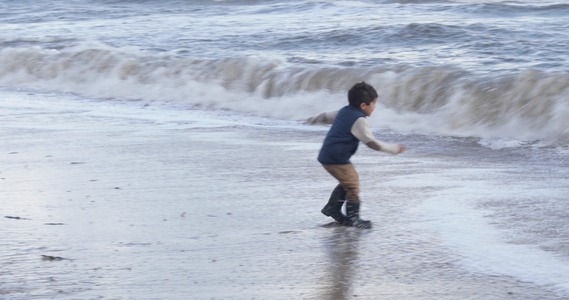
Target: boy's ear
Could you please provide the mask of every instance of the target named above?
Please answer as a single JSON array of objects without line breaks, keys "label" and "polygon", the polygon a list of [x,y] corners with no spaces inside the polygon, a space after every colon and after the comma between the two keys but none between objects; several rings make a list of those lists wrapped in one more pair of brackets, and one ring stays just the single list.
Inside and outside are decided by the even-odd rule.
[{"label": "boy's ear", "polygon": [[360,107],[363,111],[368,105],[364,102],[363,102],[360,104]]}]

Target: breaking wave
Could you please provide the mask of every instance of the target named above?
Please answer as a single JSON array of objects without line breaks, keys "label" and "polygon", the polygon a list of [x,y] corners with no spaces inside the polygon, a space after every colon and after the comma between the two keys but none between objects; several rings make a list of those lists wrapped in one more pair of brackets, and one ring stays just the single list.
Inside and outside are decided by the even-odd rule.
[{"label": "breaking wave", "polygon": [[418,67],[399,65],[353,66],[328,66],[321,64],[294,64],[278,58],[242,57],[211,59],[194,59],[173,54],[149,54],[136,49],[101,47],[68,48],[57,50],[37,47],[19,48],[3,48],[0,52],[0,84],[6,87],[51,90],[113,100],[138,100],[147,103],[168,103],[181,106],[225,109],[290,120],[302,120],[321,112],[336,109],[346,103],[345,93],[353,83],[365,80],[378,89],[380,106],[372,120],[378,126],[423,133],[546,141],[555,144],[567,144],[569,140],[569,75],[561,72],[551,73],[535,70],[499,75],[476,75],[452,66]]}]

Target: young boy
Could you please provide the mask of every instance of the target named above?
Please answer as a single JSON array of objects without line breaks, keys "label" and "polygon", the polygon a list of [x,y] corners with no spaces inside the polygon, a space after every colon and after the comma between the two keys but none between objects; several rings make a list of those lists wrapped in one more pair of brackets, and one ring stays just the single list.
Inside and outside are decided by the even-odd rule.
[{"label": "young boy", "polygon": [[[403,144],[389,144],[378,141],[373,137],[366,117],[370,116],[374,110],[378,96],[376,90],[369,84],[362,82],[354,85],[348,92],[349,105],[344,107],[338,111],[335,117],[329,113],[325,118],[334,119],[333,123],[324,141],[318,157],[318,160],[323,166],[339,183],[333,191],[328,202],[321,211],[324,215],[332,217],[342,225],[360,228],[371,228],[371,222],[359,218],[360,203],[359,198],[359,176],[350,161],[351,156],[356,152],[360,141],[375,150],[395,154],[401,153],[404,149]],[[346,201],[346,216],[340,211]]]}]

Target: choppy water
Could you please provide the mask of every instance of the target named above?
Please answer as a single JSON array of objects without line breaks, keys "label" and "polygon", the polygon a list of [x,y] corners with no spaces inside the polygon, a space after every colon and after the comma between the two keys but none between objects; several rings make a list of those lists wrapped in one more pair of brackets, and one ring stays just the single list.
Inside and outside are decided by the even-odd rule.
[{"label": "choppy water", "polygon": [[284,119],[299,120],[326,110],[336,109],[345,102],[345,91],[356,81],[367,80],[379,90],[382,114],[372,121],[378,126],[420,133],[502,138],[566,145],[568,138],[568,103],[569,69],[567,63],[569,4],[557,1],[304,1],[53,1],[31,5],[29,1],[7,2],[0,4],[2,33],[0,37],[0,84],[5,87],[50,90],[113,99],[134,99],[143,101],[227,109]]},{"label": "choppy water", "polygon": [[[349,1],[174,1],[55,0],[51,1],[0,1],[0,91],[2,115],[6,128],[21,126],[27,111],[66,112],[62,115],[111,116],[118,119],[149,118],[138,109],[152,108],[152,118],[176,128],[188,120],[178,116],[195,109],[206,109],[212,120],[220,108],[225,116],[234,114],[242,122],[260,125],[301,120],[345,105],[347,89],[356,81],[368,81],[380,92],[379,105],[370,121],[379,136],[393,142],[403,141],[410,147],[407,155],[435,165],[424,166],[434,174],[423,175],[417,167],[417,175],[395,182],[396,190],[403,194],[422,185],[434,190],[416,209],[426,218],[420,222],[432,227],[465,257],[463,264],[482,274],[503,275],[568,293],[565,271],[569,267],[567,245],[567,148],[569,141],[569,5],[561,1],[425,1],[421,0]],[[19,101],[16,95],[36,95],[40,101]],[[298,123],[294,131],[314,130]],[[160,116],[160,108],[169,107]]]}]

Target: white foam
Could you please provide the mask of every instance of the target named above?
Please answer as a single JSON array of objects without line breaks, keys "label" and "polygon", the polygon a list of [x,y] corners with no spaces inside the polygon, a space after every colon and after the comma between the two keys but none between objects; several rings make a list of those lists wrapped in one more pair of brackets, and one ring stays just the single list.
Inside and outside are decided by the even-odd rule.
[{"label": "white foam", "polygon": [[479,145],[480,144],[486,147],[497,150],[499,149],[520,147],[526,144],[525,142],[517,140],[506,139],[494,138],[496,139],[489,138],[487,139],[483,139],[479,141]]},{"label": "white foam", "polygon": [[486,217],[490,212],[474,207],[476,200],[486,197],[495,197],[507,191],[501,191],[482,183],[471,183],[467,186],[460,182],[461,186],[443,191],[436,196],[425,201],[419,208],[425,216],[425,222],[420,226],[428,225],[433,229],[439,232],[443,241],[448,247],[452,247],[462,258],[462,263],[471,271],[478,272],[483,274],[514,277],[521,281],[533,283],[553,290],[565,296],[569,295],[569,261],[541,249],[536,245],[521,245],[508,243],[504,237],[504,232],[495,228],[488,223],[490,219]]}]

